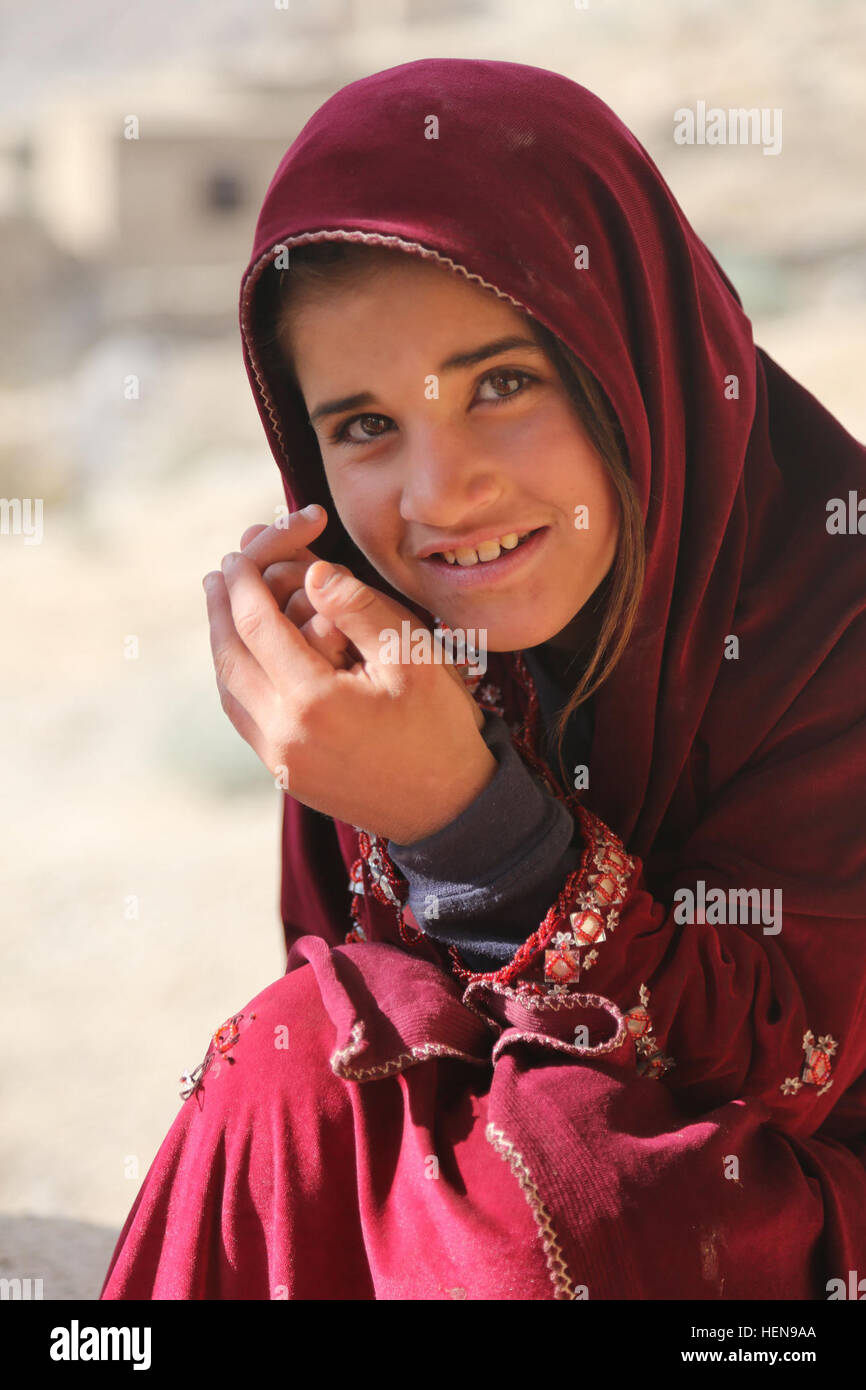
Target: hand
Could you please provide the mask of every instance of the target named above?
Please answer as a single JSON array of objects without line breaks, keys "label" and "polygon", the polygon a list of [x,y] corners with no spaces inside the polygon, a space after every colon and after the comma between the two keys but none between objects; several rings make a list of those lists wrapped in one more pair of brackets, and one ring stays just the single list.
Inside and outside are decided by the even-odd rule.
[{"label": "hand", "polygon": [[[447,664],[393,665],[381,662],[379,632],[408,620],[413,630],[422,625],[408,609],[354,578],[346,568],[316,561],[305,570],[304,591],[315,613],[329,620],[354,647],[360,659],[340,670],[314,647],[281,609],[249,553],[224,558],[223,571],[207,577],[211,643],[221,702],[230,720],[276,778],[286,768],[290,793],[309,807],[400,843],[411,843],[447,825],[468,806],[495,775],[498,763],[478,733],[484,717],[454,668]],[[314,583],[331,569],[336,574],[328,586],[319,590]]]},{"label": "hand", "polygon": [[[304,586],[305,572],[318,557],[302,541],[308,542],[321,533],[328,516],[325,508],[319,505],[319,516],[309,520],[301,511],[290,512],[288,526],[255,524],[247,528],[241,536],[241,550],[259,566],[264,581],[282,611],[296,625],[312,647],[326,657],[336,669],[350,669],[360,655],[346,636],[330,619],[316,609],[307,596]],[[468,700],[476,726],[481,732],[486,724],[484,712],[467,689],[455,666],[448,665],[444,667]]]},{"label": "hand", "polygon": [[304,588],[304,578],[307,568],[318,558],[308,546],[324,529],[327,518],[326,509],[316,504],[319,515],[309,519],[300,511],[290,512],[287,526],[256,524],[247,528],[241,538],[240,547],[258,566],[279,607],[299,628],[310,644],[337,667],[344,669],[352,665],[358,654],[350,651],[350,643],[329,619],[317,613],[307,597]]}]

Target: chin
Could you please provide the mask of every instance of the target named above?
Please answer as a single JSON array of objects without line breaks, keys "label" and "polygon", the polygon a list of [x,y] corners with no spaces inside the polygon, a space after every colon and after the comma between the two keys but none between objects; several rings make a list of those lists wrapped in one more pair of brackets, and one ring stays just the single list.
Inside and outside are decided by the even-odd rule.
[{"label": "chin", "polygon": [[479,614],[477,620],[451,621],[444,615],[440,615],[449,626],[467,629],[471,628],[485,633],[485,644],[487,652],[506,652],[519,651],[539,645],[555,635],[559,629],[547,623],[540,623],[528,617],[524,620],[516,619],[484,625],[483,615]]}]

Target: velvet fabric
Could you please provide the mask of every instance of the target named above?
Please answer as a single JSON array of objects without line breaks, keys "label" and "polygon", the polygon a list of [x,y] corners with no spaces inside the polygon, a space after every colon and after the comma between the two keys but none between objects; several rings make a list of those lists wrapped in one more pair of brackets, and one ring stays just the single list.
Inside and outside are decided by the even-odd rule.
[{"label": "velvet fabric", "polygon": [[[866,488],[866,450],[759,346],[733,285],[696,234],[643,146],[598,97],[565,77],[522,64],[432,58],[389,69],[343,88],[314,115],[283,158],[265,197],[239,302],[246,367],[290,507],[321,501],[332,519],[315,549],[417,610],[373,573],[335,516],[312,428],[260,347],[257,287],[279,248],[327,238],[359,239],[435,259],[534,316],[571,348],[600,382],[621,424],[645,526],[647,567],[637,624],[620,663],[595,696],[587,807],[622,840],[635,863],[621,915],[575,995],[550,994],[532,1008],[513,990],[457,980],[441,947],[403,942],[392,911],[366,891],[361,900],[367,941],[346,945],[358,832],[285,797],[281,904],[288,973],[245,1007],[237,1043],[183,1106],[147,1176],[115,1250],[103,1298],[822,1299],[854,1269],[866,1274],[866,851],[862,790],[866,776],[866,550],[862,536],[828,531],[828,502]],[[676,891],[781,890],[781,921],[681,921]],[[660,1077],[640,1071],[633,1010],[647,989],[655,1039],[671,1065]],[[526,707],[512,653],[490,653],[488,677],[516,725]],[[438,139],[424,138],[431,114],[438,115]]]}]

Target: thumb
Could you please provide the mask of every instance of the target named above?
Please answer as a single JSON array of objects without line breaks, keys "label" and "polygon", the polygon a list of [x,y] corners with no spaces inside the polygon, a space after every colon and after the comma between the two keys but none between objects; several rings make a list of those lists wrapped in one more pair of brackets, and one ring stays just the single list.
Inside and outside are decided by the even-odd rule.
[{"label": "thumb", "polygon": [[412,627],[421,626],[409,611],[374,588],[361,582],[346,567],[319,560],[308,567],[305,576],[305,590],[315,609],[331,621],[354,645],[364,661],[376,666],[382,664],[383,644],[401,637],[401,624],[408,619]]}]

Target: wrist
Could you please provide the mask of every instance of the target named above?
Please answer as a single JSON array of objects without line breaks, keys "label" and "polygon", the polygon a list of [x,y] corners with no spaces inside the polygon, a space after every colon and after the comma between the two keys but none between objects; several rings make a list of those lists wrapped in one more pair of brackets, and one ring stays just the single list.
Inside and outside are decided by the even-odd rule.
[{"label": "wrist", "polygon": [[496,757],[480,738],[475,755],[464,762],[456,776],[450,769],[440,795],[420,799],[425,803],[414,808],[414,820],[401,827],[395,827],[400,833],[389,833],[386,838],[401,846],[409,846],[434,834],[452,824],[476,799],[495,778],[499,765]]}]

